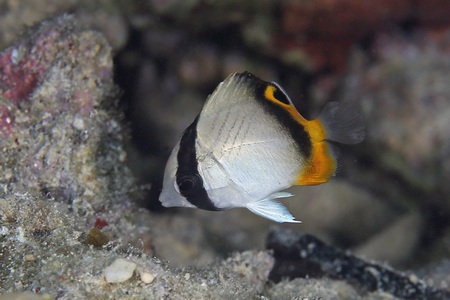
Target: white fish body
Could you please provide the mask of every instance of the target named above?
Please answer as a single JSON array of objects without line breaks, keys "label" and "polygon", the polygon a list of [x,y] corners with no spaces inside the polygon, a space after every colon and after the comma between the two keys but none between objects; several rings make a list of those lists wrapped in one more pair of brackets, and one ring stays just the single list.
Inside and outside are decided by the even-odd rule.
[{"label": "white fish body", "polygon": [[185,131],[169,157],[166,167],[160,200],[164,206],[194,207],[210,210],[221,210],[239,207],[244,207],[257,214],[277,222],[298,222],[277,199],[293,195],[281,191],[293,185],[310,185],[326,182],[336,169],[336,160],[327,141],[331,140],[344,143],[357,143],[363,139],[364,133],[361,118],[347,107],[343,110],[334,102],[328,105],[321,116],[317,120],[308,121],[299,114],[286,94],[277,84],[263,81],[248,72],[231,74],[209,97],[198,117]]}]

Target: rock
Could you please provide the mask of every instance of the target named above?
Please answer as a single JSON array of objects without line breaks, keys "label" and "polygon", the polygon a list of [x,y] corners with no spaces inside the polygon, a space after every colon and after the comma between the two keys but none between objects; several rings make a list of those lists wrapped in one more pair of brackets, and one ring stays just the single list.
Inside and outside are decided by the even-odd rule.
[{"label": "rock", "polygon": [[[214,260],[214,249],[208,241],[208,236],[200,220],[186,215],[181,214],[174,217],[173,215],[153,216],[151,220],[140,219],[135,223],[140,224],[149,224],[149,230],[145,234],[151,237],[152,248],[155,255],[168,262],[172,267],[205,266],[211,264]],[[148,214],[144,214],[139,217],[148,218]]]},{"label": "rock", "polygon": [[99,229],[96,227],[92,227],[86,237],[86,243],[95,247],[99,248],[107,244],[110,240],[110,238]]},{"label": "rock", "polygon": [[446,16],[450,13],[450,6],[446,0],[440,0],[424,3],[410,0],[401,2],[389,0],[385,1],[381,4],[377,2],[365,2],[348,0],[318,1],[284,1],[281,6],[281,31],[276,38],[277,46],[281,51],[281,56],[287,63],[299,65],[304,68],[311,70],[332,69],[340,72],[344,71],[353,46],[364,38],[376,32],[385,28],[387,22],[400,25],[409,20],[415,20],[421,25],[427,28],[443,27],[449,28],[450,22]]},{"label": "rock", "polygon": [[[83,29],[72,16],[64,15],[53,19],[48,20],[29,30],[27,34],[11,46],[0,52],[0,92],[2,99],[0,103],[0,148],[4,154],[0,158],[0,182],[15,182],[26,187],[29,191],[42,192],[59,201],[78,204],[79,209],[86,200],[94,210],[106,201],[113,201],[114,197],[105,197],[110,189],[126,193],[132,184],[132,177],[129,169],[122,164],[126,156],[122,142],[123,138],[122,127],[114,96],[116,92],[112,77],[113,68],[112,63],[111,48],[103,36],[92,30]],[[115,180],[120,177],[131,179],[126,183],[118,184]]]},{"label": "rock", "polygon": [[68,12],[72,12],[85,25],[96,29],[102,32],[106,37],[115,50],[117,50],[123,47],[128,37],[127,29],[122,10],[118,3],[108,2],[93,6],[89,0],[74,1],[72,0],[62,2],[53,0],[46,0],[44,2],[1,1],[2,9],[2,17],[0,20],[0,49],[12,42],[16,37],[22,33],[24,26],[30,26],[51,17]]},{"label": "rock", "polygon": [[275,266],[272,272],[272,277],[276,280],[281,278],[312,277],[327,277],[335,279],[341,279],[365,292],[376,292],[387,293],[399,298],[430,299],[450,299],[450,291],[433,287],[427,284],[413,273],[406,274],[377,263],[364,260],[353,255],[335,248],[324,243],[312,235],[295,232],[277,227],[273,227],[268,237],[267,248],[273,250],[275,259]]},{"label": "rock", "polygon": [[448,131],[450,124],[450,87],[448,83],[450,79],[450,58],[449,54],[450,30],[445,30],[438,36],[421,32],[407,36],[395,34],[381,34],[377,37],[373,52],[376,58],[371,64],[368,57],[356,59],[343,87],[342,99],[361,102],[367,125],[366,144],[376,165],[401,178],[413,192],[410,198],[419,197],[408,201],[409,203],[417,201],[426,205],[431,201],[446,211],[450,210],[449,203],[444,195],[450,195],[450,162],[448,158],[450,154],[450,143]]},{"label": "rock", "polygon": [[392,265],[397,266],[408,261],[411,257],[413,255],[417,253],[417,247],[423,234],[424,226],[424,221],[422,216],[418,212],[413,212],[400,217],[381,232],[372,237],[364,243],[356,247],[353,251],[356,255],[379,261],[386,262]]},{"label": "rock", "polygon": [[203,87],[214,81],[220,82],[222,79],[220,76],[218,49],[212,45],[200,45],[195,47],[194,47],[180,58],[180,60],[177,72],[182,84],[184,88]]},{"label": "rock", "polygon": [[315,187],[293,187],[289,191],[293,193],[295,197],[288,199],[284,202],[292,213],[298,219],[302,221],[301,226],[291,226],[317,235],[329,241],[341,246],[355,245],[360,243],[383,229],[384,227],[395,219],[396,214],[395,210],[387,204],[364,190],[352,185],[345,181],[335,180],[329,182]]},{"label": "rock", "polygon": [[128,280],[132,277],[137,266],[136,263],[126,259],[118,258],[110,265],[104,269],[104,273],[105,279],[108,283],[119,283],[124,282]]},{"label": "rock", "polygon": [[416,271],[418,276],[425,279],[428,284],[436,288],[446,289],[449,290],[450,288],[450,261],[446,256],[444,259],[438,260],[424,267],[423,267]]},{"label": "rock", "polygon": [[251,284],[248,291],[249,295],[254,294],[260,293],[262,291],[271,270],[274,262],[273,257],[266,252],[259,252],[245,251],[247,252],[237,253],[225,261],[227,267],[231,268],[235,274],[236,274],[245,281],[251,282]]},{"label": "rock", "polygon": [[[199,267],[173,268],[166,262],[144,251],[139,240],[140,233],[149,235],[148,224],[134,223],[134,219],[140,211],[134,207],[123,204],[107,207],[103,213],[110,225],[104,228],[112,238],[111,247],[97,249],[84,244],[83,233],[88,227],[86,217],[81,210],[74,211],[65,203],[50,201],[40,194],[33,194],[8,187],[0,183],[0,239],[2,243],[0,262],[0,294],[21,290],[33,290],[37,287],[52,297],[98,299],[106,295],[119,299],[128,299],[133,297],[143,299],[153,299],[170,298],[189,299],[216,298],[229,299],[233,298],[250,299],[261,293],[273,266],[273,258],[268,251],[251,251],[235,254],[224,260],[216,259],[209,264]],[[141,280],[130,280],[117,284],[105,284],[104,268],[120,257],[124,257],[127,252],[126,260],[136,264]],[[36,260],[24,261],[24,254],[32,253]],[[17,227],[23,228],[21,234],[27,238],[18,240]],[[150,220],[155,216],[147,213],[141,218]],[[155,279],[143,289],[143,284],[150,281],[153,275]],[[136,241],[136,247],[131,246],[129,241]]]},{"label": "rock", "polygon": [[342,281],[334,281],[326,278],[324,279],[316,279],[314,278],[310,279],[299,278],[292,280],[284,280],[265,289],[264,294],[269,299],[289,300],[292,299],[328,299],[332,300],[345,299],[361,299],[360,297],[354,288]]}]

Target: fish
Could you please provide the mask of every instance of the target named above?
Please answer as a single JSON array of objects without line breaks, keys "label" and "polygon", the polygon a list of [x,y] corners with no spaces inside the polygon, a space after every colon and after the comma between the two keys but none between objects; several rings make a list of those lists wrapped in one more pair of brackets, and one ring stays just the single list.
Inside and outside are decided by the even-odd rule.
[{"label": "fish", "polygon": [[300,223],[278,199],[294,196],[284,190],[295,185],[315,185],[327,182],[336,172],[338,165],[338,154],[335,143],[356,144],[364,140],[364,126],[362,116],[350,104],[335,102],[327,103],[316,120],[308,120],[302,117],[285,91],[276,82],[267,82],[248,72],[230,74],[208,97],[200,113],[182,134],[180,139],[173,149],[165,167],[162,190],[159,199],[164,207],[186,207],[214,211],[219,211],[235,208],[246,208],[256,214],[279,223],[287,222]]}]

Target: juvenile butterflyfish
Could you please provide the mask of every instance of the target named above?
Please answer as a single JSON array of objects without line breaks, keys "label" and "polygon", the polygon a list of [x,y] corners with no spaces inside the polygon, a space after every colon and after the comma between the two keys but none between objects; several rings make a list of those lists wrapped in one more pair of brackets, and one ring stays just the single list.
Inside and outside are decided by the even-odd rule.
[{"label": "juvenile butterflyfish", "polygon": [[215,211],[225,210],[233,208],[245,208],[258,215],[280,223],[285,222],[298,223],[285,206],[276,199],[294,196],[284,190],[295,185],[315,185],[327,182],[335,174],[337,167],[337,157],[334,143],[355,144],[364,140],[364,129],[362,117],[348,104],[330,102],[325,106],[317,119],[308,120],[301,116],[286,93],[277,83],[264,81],[248,72],[230,74],[208,98],[200,113],[185,131],[171,153],[166,165],[160,201],[164,207],[187,207]]}]

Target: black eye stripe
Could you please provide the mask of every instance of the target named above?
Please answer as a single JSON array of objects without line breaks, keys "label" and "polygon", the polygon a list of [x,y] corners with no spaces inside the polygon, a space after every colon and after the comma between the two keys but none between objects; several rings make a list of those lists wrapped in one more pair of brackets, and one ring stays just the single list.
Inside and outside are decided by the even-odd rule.
[{"label": "black eye stripe", "polygon": [[200,192],[203,187],[203,180],[199,177],[201,176],[191,175],[182,175],[175,180],[177,180],[177,184],[181,194],[186,197],[191,196],[195,196],[195,194]]},{"label": "black eye stripe", "polygon": [[293,106],[293,105],[289,97],[279,85],[273,82],[272,83],[266,82],[256,77],[251,77],[252,83],[255,89],[256,98],[262,105],[267,112],[268,113],[275,116],[283,126],[287,129],[294,140],[297,144],[300,151],[305,157],[310,157],[312,152],[312,146],[309,134],[304,127],[292,117],[282,104]]},{"label": "black eye stripe", "polygon": [[180,191],[185,194],[193,190],[194,190],[195,186],[195,182],[192,180],[188,178],[184,178],[182,179],[177,181],[178,186]]}]

